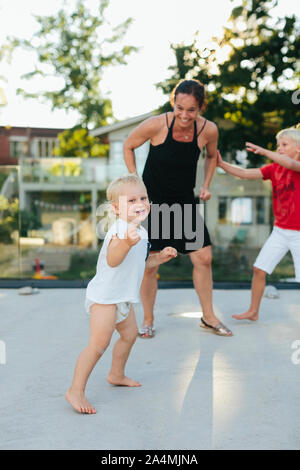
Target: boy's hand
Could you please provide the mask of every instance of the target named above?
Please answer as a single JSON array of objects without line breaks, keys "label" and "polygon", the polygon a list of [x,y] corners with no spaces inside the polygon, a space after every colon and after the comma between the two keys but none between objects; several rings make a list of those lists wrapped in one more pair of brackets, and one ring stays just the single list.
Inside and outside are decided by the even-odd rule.
[{"label": "boy's hand", "polygon": [[249,142],[246,142],[246,150],[252,152],[256,154],[259,154],[265,156],[265,149],[262,147],[261,147]]},{"label": "boy's hand", "polygon": [[132,224],[129,224],[128,229],[125,235],[125,239],[124,239],[129,246],[131,247],[137,244],[141,238],[138,233],[137,230],[136,225]]},{"label": "boy's hand", "polygon": [[218,149],[217,152],[217,166],[221,167],[220,166],[222,165],[223,161],[223,160],[219,151]]},{"label": "boy's hand", "polygon": [[177,257],[177,251],[175,248],[169,247],[165,247],[159,254],[159,256],[162,264],[163,263],[170,261],[173,258]]}]

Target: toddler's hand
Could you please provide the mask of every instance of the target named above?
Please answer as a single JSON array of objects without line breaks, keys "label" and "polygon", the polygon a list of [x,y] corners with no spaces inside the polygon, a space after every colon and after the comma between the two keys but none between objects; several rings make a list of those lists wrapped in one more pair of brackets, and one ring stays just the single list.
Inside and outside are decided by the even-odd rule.
[{"label": "toddler's hand", "polygon": [[160,255],[161,262],[164,263],[169,261],[173,258],[177,257],[177,250],[174,248],[170,247],[166,247],[161,251],[159,255]]},{"label": "toddler's hand", "polygon": [[265,149],[259,146],[249,142],[246,142],[246,150],[252,152],[256,154],[264,155]]},{"label": "toddler's hand", "polygon": [[130,247],[136,245],[139,241],[141,238],[138,233],[137,230],[136,226],[132,224],[131,223],[128,227],[128,229],[125,235],[125,240],[129,245]]}]

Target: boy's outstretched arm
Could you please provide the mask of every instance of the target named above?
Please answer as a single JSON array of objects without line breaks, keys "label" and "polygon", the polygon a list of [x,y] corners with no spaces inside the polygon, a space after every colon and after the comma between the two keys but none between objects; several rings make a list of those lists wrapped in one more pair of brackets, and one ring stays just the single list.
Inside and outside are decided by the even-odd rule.
[{"label": "boy's outstretched arm", "polygon": [[224,162],[221,156],[219,150],[217,153],[218,157],[217,158],[217,166],[218,166],[224,170],[225,172],[237,177],[244,179],[262,179],[263,177],[262,173],[261,173],[260,169],[252,168],[254,169],[246,169]]},{"label": "boy's outstretched arm", "polygon": [[165,263],[169,261],[173,258],[177,257],[177,250],[171,247],[167,247],[158,253],[154,253],[150,254],[146,262],[146,268],[150,268],[155,267],[161,264]]},{"label": "boy's outstretched arm", "polygon": [[282,154],[277,153],[279,152],[274,152],[249,142],[246,142],[246,150],[266,157],[271,159],[275,162],[284,167],[292,170],[300,172],[300,162],[291,158],[286,155]]}]

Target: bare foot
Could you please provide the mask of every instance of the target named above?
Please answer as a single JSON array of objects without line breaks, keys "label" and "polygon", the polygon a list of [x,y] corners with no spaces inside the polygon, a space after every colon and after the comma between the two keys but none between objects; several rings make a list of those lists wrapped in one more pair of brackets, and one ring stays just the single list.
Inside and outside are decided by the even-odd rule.
[{"label": "bare foot", "polygon": [[65,397],[66,399],[76,411],[80,413],[91,414],[95,414],[96,412],[95,408],[88,402],[83,392],[75,392],[70,389],[66,392]]},{"label": "bare foot", "polygon": [[258,319],[258,313],[256,312],[251,311],[247,311],[247,312],[237,315],[232,315],[232,317],[238,320],[242,320],[247,319],[253,321],[257,321]]},{"label": "bare foot", "polygon": [[107,377],[107,380],[110,384],[118,386],[138,387],[142,386],[141,385],[140,383],[129,378],[125,376],[121,377],[115,376],[111,374]]}]

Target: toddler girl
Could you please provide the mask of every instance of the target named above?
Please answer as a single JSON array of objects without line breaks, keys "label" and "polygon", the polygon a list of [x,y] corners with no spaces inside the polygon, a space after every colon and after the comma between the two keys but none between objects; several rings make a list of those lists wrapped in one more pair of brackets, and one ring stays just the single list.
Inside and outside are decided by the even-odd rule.
[{"label": "toddler girl", "polygon": [[88,346],[80,353],[76,365],[72,384],[66,394],[66,399],[77,412],[91,414],[96,413],[95,409],[88,401],[85,396],[85,389],[88,378],[94,367],[109,345],[115,329],[119,332],[120,337],[114,346],[111,369],[107,379],[109,384],[134,387],[140,387],[140,383],[125,376],[124,371],[127,360],[138,333],[133,304],[140,301],[140,287],[144,274],[145,266],[152,267],[157,266],[177,256],[175,248],[167,247],[159,253],[149,255],[149,245],[147,231],[141,226],[141,222],[146,219],[150,211],[150,205],[144,182],[136,175],[128,175],[115,179],[109,186],[107,190],[107,198],[117,218],[106,234],[98,259],[96,274],[87,286],[85,307],[90,314],[90,340]]}]

